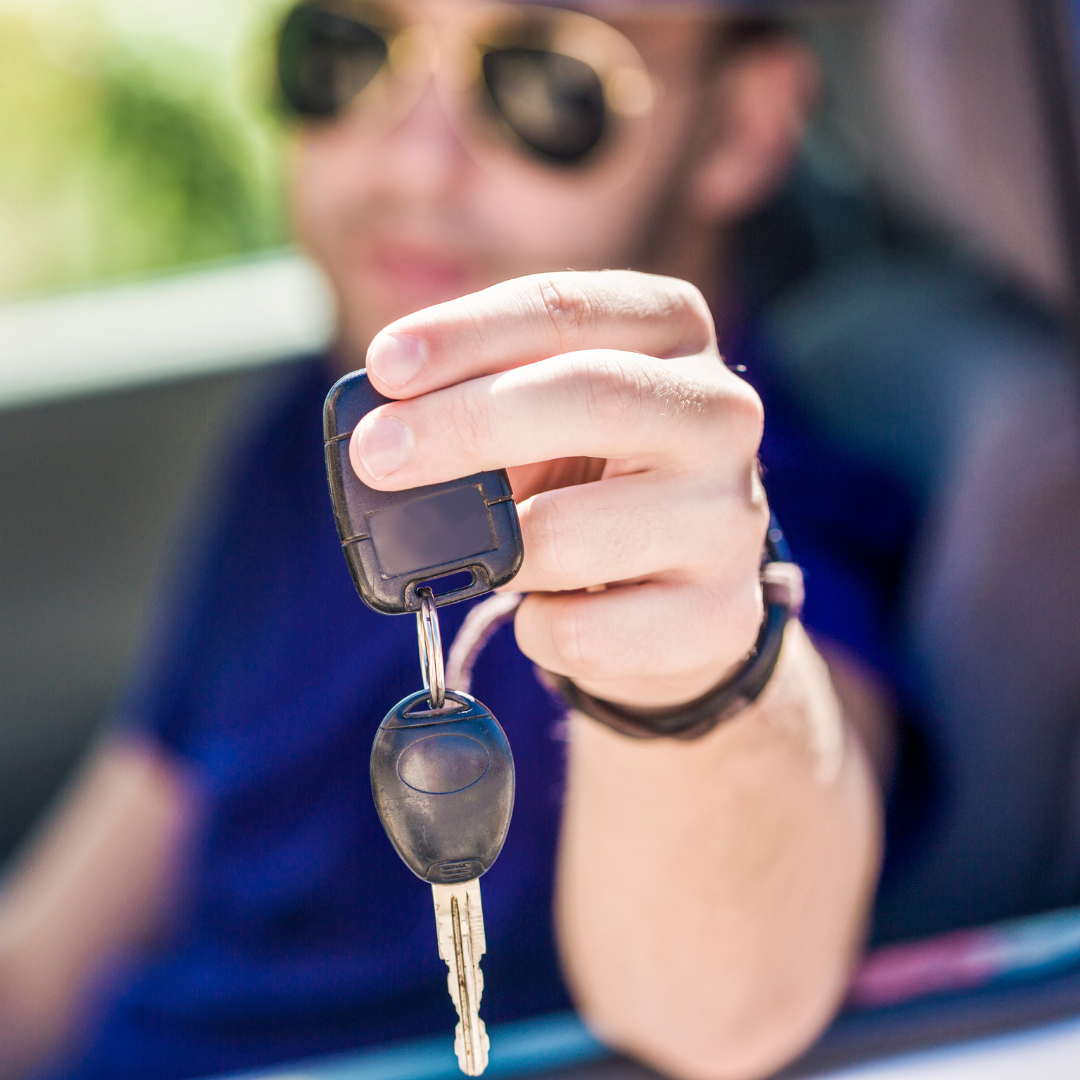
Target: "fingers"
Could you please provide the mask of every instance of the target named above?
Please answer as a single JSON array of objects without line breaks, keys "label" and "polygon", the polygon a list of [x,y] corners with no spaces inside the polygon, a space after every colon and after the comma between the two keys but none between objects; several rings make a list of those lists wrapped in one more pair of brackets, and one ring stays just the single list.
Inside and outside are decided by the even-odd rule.
[{"label": "fingers", "polygon": [[697,467],[703,459],[741,468],[755,454],[762,427],[761,405],[753,391],[709,354],[665,362],[632,353],[593,352],[568,354],[380,407],[365,416],[354,432],[350,446],[351,463],[361,481],[384,490],[396,490],[449,480],[481,471],[569,457],[632,459],[645,468],[666,464]]},{"label": "fingers", "polygon": [[662,357],[693,355],[716,345],[711,313],[697,288],[676,279],[623,271],[588,273],[557,273],[520,278],[411,314],[385,328],[373,340],[367,355],[367,370],[374,386],[388,397],[413,396],[564,353],[596,348],[641,352]]},{"label": "fingers", "polygon": [[[752,498],[707,496],[697,484],[673,484],[670,475],[646,476],[626,476],[538,496],[521,508],[527,560],[513,587],[525,590],[576,589],[602,581],[647,577],[644,581],[612,585],[602,592],[532,591],[516,616],[518,646],[541,667],[572,678],[586,690],[609,700],[633,703],[629,695],[637,694],[643,707],[688,700],[718,683],[749,651],[760,627],[762,606],[758,570],[769,511],[758,486]],[[657,499],[667,487],[667,501]]]},{"label": "fingers", "polygon": [[721,493],[709,476],[693,481],[662,472],[621,476],[590,484],[544,492],[518,505],[526,558],[512,585],[515,590],[553,592],[577,590],[601,584],[657,578],[674,581],[714,577],[721,558],[727,566],[743,566],[752,577],[757,568],[763,541],[761,508],[747,501],[744,489]]},{"label": "fingers", "polygon": [[570,677],[587,692],[608,700],[649,707],[687,701],[716,685],[750,652],[761,624],[761,597],[755,574],[728,577],[726,586],[707,586],[700,583],[650,583],[613,587],[602,593],[532,594],[525,599],[516,617],[515,630],[519,648],[542,668]]}]

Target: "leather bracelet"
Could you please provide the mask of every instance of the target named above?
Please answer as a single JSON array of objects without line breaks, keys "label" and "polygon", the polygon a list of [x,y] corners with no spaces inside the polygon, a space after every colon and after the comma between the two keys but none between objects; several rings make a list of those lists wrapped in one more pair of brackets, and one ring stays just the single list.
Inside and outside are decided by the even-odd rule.
[{"label": "leather bracelet", "polygon": [[788,620],[799,615],[803,598],[802,570],[791,561],[782,532],[773,517],[768,531],[761,575],[765,613],[755,645],[738,671],[704,695],[684,705],[658,710],[636,710],[596,698],[584,691],[567,677],[542,671],[543,680],[564,699],[569,706],[628,736],[640,738],[668,737],[690,739],[702,736],[722,722],[732,718],[756,700],[767,684],[777,665]]}]

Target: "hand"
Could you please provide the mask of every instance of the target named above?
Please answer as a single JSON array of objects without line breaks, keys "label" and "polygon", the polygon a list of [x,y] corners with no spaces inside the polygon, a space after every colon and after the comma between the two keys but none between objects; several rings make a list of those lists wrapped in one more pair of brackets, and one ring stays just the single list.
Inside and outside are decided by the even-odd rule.
[{"label": "hand", "polygon": [[529,592],[516,618],[517,641],[525,654],[542,667],[571,678],[590,694],[642,708],[687,702],[712,688],[749,653],[761,623],[762,605],[758,574],[768,516],[756,458],[764,418],[756,393],[722,364],[708,306],[697,289],[682,281],[630,272],[544,274],[518,279],[404,317],[377,334],[368,351],[367,370],[375,388],[397,401],[370,412],[356,428],[350,447],[351,464],[362,481],[383,491],[407,488],[508,467],[520,515],[526,559],[510,588]]}]

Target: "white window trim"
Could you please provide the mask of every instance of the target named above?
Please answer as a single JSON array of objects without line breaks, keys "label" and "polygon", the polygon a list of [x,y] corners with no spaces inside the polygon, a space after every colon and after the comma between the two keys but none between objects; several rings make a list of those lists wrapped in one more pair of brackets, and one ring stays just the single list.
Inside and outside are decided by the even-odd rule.
[{"label": "white window trim", "polygon": [[334,305],[323,277],[308,259],[291,250],[194,271],[0,305],[0,409],[168,380],[265,364],[323,348],[333,335]]}]

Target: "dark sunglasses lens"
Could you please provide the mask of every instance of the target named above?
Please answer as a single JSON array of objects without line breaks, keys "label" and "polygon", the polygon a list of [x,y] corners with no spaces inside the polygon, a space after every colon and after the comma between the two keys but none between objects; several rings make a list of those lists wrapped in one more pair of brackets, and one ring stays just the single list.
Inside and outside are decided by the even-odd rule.
[{"label": "dark sunglasses lens", "polygon": [[606,115],[603,87],[597,74],[588,64],[568,56],[540,49],[506,48],[488,52],[483,59],[484,80],[493,107],[518,138],[542,158],[552,163],[568,165],[580,162],[596,148],[604,134]]},{"label": "dark sunglasses lens", "polygon": [[281,32],[278,55],[278,72],[282,92],[289,105],[301,116],[330,117],[369,85],[387,58],[387,43],[378,31],[354,19],[316,5],[304,4],[294,9],[286,19]]}]

